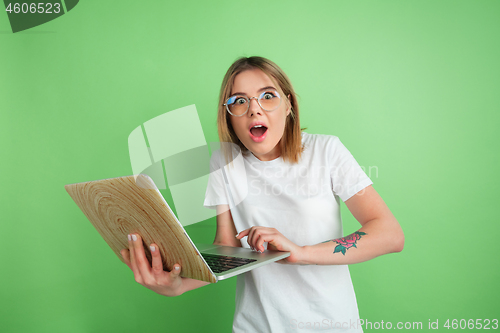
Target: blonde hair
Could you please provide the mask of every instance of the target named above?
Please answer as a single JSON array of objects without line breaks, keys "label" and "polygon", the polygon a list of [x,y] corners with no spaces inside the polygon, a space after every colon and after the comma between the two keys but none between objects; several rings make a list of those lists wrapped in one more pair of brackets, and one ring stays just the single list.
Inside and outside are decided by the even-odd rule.
[{"label": "blonde hair", "polygon": [[[236,60],[230,67],[226,73],[223,80],[219,96],[218,112],[217,123],[220,142],[229,142],[237,144],[243,152],[247,151],[246,147],[241,143],[232,127],[228,113],[224,104],[229,97],[233,86],[235,77],[240,73],[247,70],[258,69],[262,71],[277,83],[279,91],[290,109],[290,113],[287,117],[283,136],[279,142],[282,160],[292,163],[298,163],[303,149],[301,137],[301,131],[299,119],[299,108],[295,91],[288,77],[278,65],[268,59],[256,56],[251,57],[242,57]],[[230,152],[223,149],[226,160],[230,160]]]}]

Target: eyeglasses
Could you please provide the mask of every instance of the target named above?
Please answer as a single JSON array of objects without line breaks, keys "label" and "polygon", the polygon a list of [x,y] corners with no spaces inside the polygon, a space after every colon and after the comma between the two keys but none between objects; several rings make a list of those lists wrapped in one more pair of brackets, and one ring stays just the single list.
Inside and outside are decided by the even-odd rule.
[{"label": "eyeglasses", "polygon": [[260,94],[258,98],[254,97],[249,98],[243,95],[234,95],[228,98],[225,104],[227,111],[233,116],[240,117],[244,115],[248,112],[251,100],[256,99],[259,105],[264,111],[269,112],[276,110],[280,106],[281,100],[280,96],[277,91],[273,90],[266,90]]}]

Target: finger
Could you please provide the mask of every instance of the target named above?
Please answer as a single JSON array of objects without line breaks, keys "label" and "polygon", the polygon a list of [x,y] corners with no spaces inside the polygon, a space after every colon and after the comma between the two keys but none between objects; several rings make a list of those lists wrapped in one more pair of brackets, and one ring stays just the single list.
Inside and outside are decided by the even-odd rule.
[{"label": "finger", "polygon": [[237,239],[241,239],[246,236],[247,236],[250,230],[250,228],[248,229],[246,229],[237,234],[236,237]]},{"label": "finger", "polygon": [[253,251],[254,248],[253,245],[253,236],[255,233],[255,227],[251,227],[248,231],[247,238],[247,243]]},{"label": "finger", "polygon": [[249,232],[247,239],[247,242],[252,249],[255,250],[255,239],[258,238],[258,232],[259,232],[256,227],[252,227],[250,231]]},{"label": "finger", "polygon": [[170,273],[170,278],[173,280],[179,277],[180,272],[181,270],[181,266],[179,264],[175,264],[171,272]]},{"label": "finger", "polygon": [[179,273],[180,275],[181,268],[179,264],[175,264],[171,272],[167,272],[163,270],[163,264],[159,248],[156,244],[150,244],[150,248],[152,256],[152,269],[154,280],[160,283],[163,281],[169,281],[166,283],[172,283],[179,278]]},{"label": "finger", "polygon": [[151,275],[151,266],[145,255],[143,243],[142,238],[137,234],[132,234],[132,240],[134,247],[136,263],[138,268],[139,268],[141,275],[143,278],[147,278],[148,275]]},{"label": "finger", "polygon": [[249,238],[253,248],[257,251],[263,251],[263,246],[262,249],[259,245],[260,239],[263,235],[268,235],[271,231],[269,228],[265,227],[256,227],[253,232],[248,238]]},{"label": "finger", "polygon": [[142,283],[142,279],[141,277],[139,268],[138,268],[135,256],[134,244],[132,239],[132,235],[130,234],[129,233],[128,238],[130,258],[130,263],[136,282],[141,283]]},{"label": "finger", "polygon": [[271,243],[271,242],[275,242],[280,235],[279,233],[274,232],[269,229],[265,229],[267,230],[263,230],[255,242],[255,247],[257,251],[263,252],[265,249],[264,243],[268,241],[268,249],[270,245],[274,247]]},{"label": "finger", "polygon": [[277,250],[279,246],[281,246],[283,240],[279,240],[280,234],[271,232],[271,233],[263,235],[260,236],[257,242],[257,248],[261,251],[262,251],[266,248],[264,248],[264,243],[267,242],[268,244],[268,250],[271,246],[271,249]]},{"label": "finger", "polygon": [[150,247],[152,258],[152,271],[154,275],[162,275],[164,272],[163,267],[163,263],[159,249],[157,245],[155,244],[151,244]]},{"label": "finger", "polygon": [[255,243],[255,249],[260,252],[263,252],[265,249],[263,245],[264,243],[264,239],[263,235],[260,235],[260,236],[256,238]]},{"label": "finger", "polygon": [[131,269],[132,269],[130,262],[130,254],[128,249],[122,249],[120,252],[121,255],[124,260],[125,264]]}]

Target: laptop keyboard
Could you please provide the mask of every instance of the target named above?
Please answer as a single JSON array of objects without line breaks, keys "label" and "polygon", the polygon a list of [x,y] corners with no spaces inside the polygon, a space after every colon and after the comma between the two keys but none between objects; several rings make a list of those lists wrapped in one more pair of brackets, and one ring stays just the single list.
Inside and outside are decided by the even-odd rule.
[{"label": "laptop keyboard", "polygon": [[243,266],[252,262],[256,262],[256,259],[251,259],[234,257],[218,255],[201,253],[201,254],[207,263],[214,273],[219,273],[235,268]]}]

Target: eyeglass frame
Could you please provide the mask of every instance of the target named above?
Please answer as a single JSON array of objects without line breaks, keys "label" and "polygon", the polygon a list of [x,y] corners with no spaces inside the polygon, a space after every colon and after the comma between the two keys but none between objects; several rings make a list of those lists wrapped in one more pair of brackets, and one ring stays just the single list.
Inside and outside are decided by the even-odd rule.
[{"label": "eyeglass frame", "polygon": [[[251,101],[252,99],[256,99],[258,104],[262,110],[266,111],[267,112],[272,112],[276,110],[280,107],[282,100],[281,96],[277,90],[273,90],[276,94],[280,101],[277,107],[272,110],[267,110],[263,108],[259,101],[259,98],[255,96],[249,98],[245,96],[243,96],[248,102],[247,110],[243,113],[240,115],[236,115],[232,113],[229,109],[227,102],[231,97],[235,96],[237,95],[233,95],[229,96],[225,103],[223,104],[226,108],[226,111],[232,116],[237,117],[241,117],[248,113],[250,106]],[[261,95],[266,93],[266,91],[263,91]]]}]

